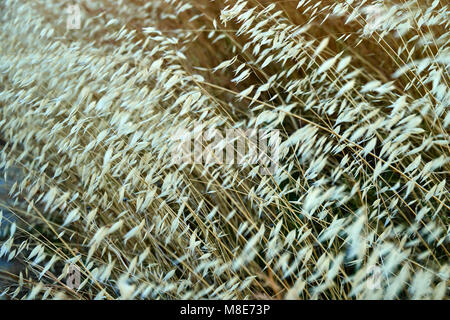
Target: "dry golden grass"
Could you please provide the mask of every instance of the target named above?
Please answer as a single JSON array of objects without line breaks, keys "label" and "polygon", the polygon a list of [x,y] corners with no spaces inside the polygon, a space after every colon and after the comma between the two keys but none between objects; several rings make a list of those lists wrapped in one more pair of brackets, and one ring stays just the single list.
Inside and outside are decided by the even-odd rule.
[{"label": "dry golden grass", "polygon": [[[81,29],[67,30],[65,9],[69,3],[54,0],[1,2],[0,87],[0,138],[6,142],[0,154],[0,168],[21,167],[24,179],[9,187],[16,206],[1,204],[18,218],[4,235],[0,255],[25,265],[0,291],[9,298],[128,299],[432,299],[448,297],[449,193],[447,183],[449,155],[449,9],[444,1],[252,1],[168,0],[140,1],[74,0],[81,9]],[[193,130],[201,124],[210,129],[247,129],[280,130],[279,167],[269,175],[262,174],[263,164],[173,163],[173,137],[179,128]],[[67,270],[74,264],[81,270],[81,287],[73,289],[66,285]]]}]

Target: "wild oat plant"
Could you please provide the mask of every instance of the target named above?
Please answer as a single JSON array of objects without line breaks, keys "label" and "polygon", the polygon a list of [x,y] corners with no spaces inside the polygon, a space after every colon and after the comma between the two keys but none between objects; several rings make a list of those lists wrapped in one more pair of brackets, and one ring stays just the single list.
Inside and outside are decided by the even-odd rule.
[{"label": "wild oat plant", "polygon": [[[444,0],[329,1],[195,0],[111,1],[3,0],[0,5],[0,102],[1,164],[7,181],[10,168],[20,168],[23,178],[7,186],[14,203],[2,201],[3,212],[12,212],[16,222],[8,222],[4,213],[0,256],[21,266],[17,273],[2,271],[1,295],[9,299],[447,299],[449,287],[449,194],[448,190],[450,102],[449,78],[450,58],[449,6]],[[250,161],[255,152],[255,140],[245,133],[228,140],[225,134],[212,145],[205,134],[197,143],[221,157],[220,151],[246,142],[239,161],[209,160],[204,157],[177,159],[176,134],[181,130],[192,133],[210,130],[217,132],[260,130],[279,133],[279,140],[268,139],[268,147],[278,144],[276,152],[260,151],[266,158],[277,157],[276,165],[267,171],[270,161]],[[70,278],[79,271],[79,283]]]}]

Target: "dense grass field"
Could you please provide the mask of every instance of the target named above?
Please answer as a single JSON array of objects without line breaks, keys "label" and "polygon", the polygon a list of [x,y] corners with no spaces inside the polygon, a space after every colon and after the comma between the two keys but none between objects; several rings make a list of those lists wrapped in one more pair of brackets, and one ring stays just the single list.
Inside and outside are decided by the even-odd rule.
[{"label": "dense grass field", "polygon": [[[448,299],[449,263],[449,131],[450,8],[445,0],[326,1],[220,0],[68,0],[5,0],[0,3],[0,162],[8,198],[0,197],[0,258],[21,267],[0,270],[0,296],[11,299]],[[21,178],[7,178],[12,169]]]}]

